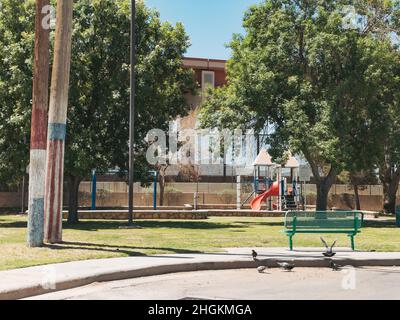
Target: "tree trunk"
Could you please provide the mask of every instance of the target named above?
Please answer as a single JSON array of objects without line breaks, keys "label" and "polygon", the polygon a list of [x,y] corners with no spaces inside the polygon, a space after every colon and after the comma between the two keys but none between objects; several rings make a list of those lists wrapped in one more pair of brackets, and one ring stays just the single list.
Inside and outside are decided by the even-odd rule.
[{"label": "tree trunk", "polygon": [[359,193],[359,186],[356,184],[353,185],[354,189],[355,199],[355,209],[359,211],[361,210],[361,207]]},{"label": "tree trunk", "polygon": [[397,197],[397,192],[399,187],[400,179],[400,168],[394,170],[389,164],[385,164],[385,168],[380,168],[380,178],[383,188],[383,208],[385,213],[390,213],[395,214],[395,210]]},{"label": "tree trunk", "polygon": [[328,207],[328,197],[330,189],[332,185],[332,184],[327,183],[325,179],[321,180],[323,181],[317,181],[317,191],[316,210],[319,211],[326,211]]},{"label": "tree trunk", "polygon": [[68,179],[69,198],[68,215],[68,223],[73,224],[75,224],[79,222],[78,212],[79,204],[78,195],[79,197],[79,188],[81,180],[81,177],[69,176]]},{"label": "tree trunk", "polygon": [[[320,177],[320,175],[316,180],[317,192],[317,196],[316,209],[318,211],[326,211],[328,207],[328,196],[331,188],[336,178],[336,170],[332,167],[328,175],[324,177]],[[314,170],[314,177],[316,176],[315,173],[318,170]]]},{"label": "tree trunk", "polygon": [[332,166],[329,172],[326,176],[322,177],[321,176],[319,168],[317,164],[308,152],[307,148],[303,149],[303,154],[308,162],[311,168],[314,178],[316,182],[317,192],[316,207],[316,211],[326,211],[328,207],[328,198],[329,192],[336,178],[337,174],[337,169]]},{"label": "tree trunk", "polygon": [[383,189],[384,193],[383,202],[383,208],[385,212],[386,213],[390,213],[395,214],[395,210],[397,197],[398,185],[398,181],[396,178],[395,180],[388,184],[389,183],[383,183]]},{"label": "tree trunk", "polygon": [[164,206],[164,202],[165,184],[165,176],[164,174],[160,174],[159,179],[160,194],[159,195],[159,204],[161,207]]}]

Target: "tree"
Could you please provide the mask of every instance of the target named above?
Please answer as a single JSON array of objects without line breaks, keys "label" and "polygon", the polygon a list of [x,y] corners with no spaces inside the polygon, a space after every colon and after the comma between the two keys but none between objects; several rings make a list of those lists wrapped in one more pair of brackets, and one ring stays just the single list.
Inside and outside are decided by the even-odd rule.
[{"label": "tree", "polygon": [[[76,3],[73,53],[71,99],[68,127],[71,133],[67,138],[67,159],[66,168],[69,184],[71,205],[69,209],[69,222],[77,222],[77,191],[81,180],[87,176],[91,169],[96,168],[101,172],[116,166],[122,170],[126,170],[128,166],[128,152],[127,145],[129,122],[129,34],[130,14],[128,1],[115,1],[107,0],[91,1],[87,0]],[[158,13],[147,8],[143,2],[138,2],[136,11],[137,35],[136,95],[135,140],[135,180],[145,180],[149,168],[146,164],[144,156],[147,145],[145,138],[149,130],[155,128],[166,130],[169,125],[169,121],[187,114],[189,107],[184,98],[184,93],[194,91],[195,85],[191,72],[183,69],[182,58],[189,45],[188,39],[181,23],[174,26],[160,21]],[[75,121],[76,117],[82,121]]]},{"label": "tree", "polygon": [[399,143],[400,135],[400,122],[399,111],[400,113],[399,105],[400,101],[399,92],[395,93],[397,97],[397,102],[390,109],[387,115],[386,123],[388,124],[384,132],[384,136],[379,145],[381,149],[380,156],[378,160],[379,174],[379,178],[383,187],[383,208],[386,213],[395,213],[396,200],[400,181],[400,147]]},{"label": "tree", "polygon": [[0,58],[0,186],[13,186],[18,184],[25,173],[29,160],[29,152],[23,137],[29,138],[31,110],[32,88],[32,68],[34,41],[35,1],[2,0],[0,15]]},{"label": "tree", "polygon": [[400,80],[399,76],[400,72],[399,64],[400,62],[400,55],[398,50],[388,41],[384,41],[379,44],[374,44],[373,53],[368,70],[365,74],[365,78],[371,87],[375,88],[373,95],[366,95],[365,99],[373,106],[375,105],[374,115],[370,117],[374,124],[369,127],[376,127],[371,132],[359,135],[359,140],[355,135],[350,138],[358,140],[358,146],[352,149],[353,153],[348,158],[346,163],[352,174],[357,176],[358,172],[371,172],[377,167],[379,171],[379,179],[383,187],[383,207],[386,212],[395,213],[396,196],[400,180],[400,156],[399,158],[400,146],[399,142],[400,134],[400,120],[399,116],[400,108],[399,100]]},{"label": "tree", "polygon": [[375,52],[371,66],[368,71],[368,79],[373,86],[377,88],[377,94],[374,98],[380,110],[384,110],[379,117],[375,118],[382,124],[376,134],[379,138],[378,143],[371,148],[378,148],[377,157],[370,157],[375,161],[375,165],[379,170],[379,177],[383,187],[383,209],[388,213],[395,213],[396,197],[400,180],[400,146],[398,142],[400,137],[400,121],[399,114],[400,110],[399,89],[399,76],[400,72],[399,67],[400,58],[398,45],[400,26],[399,22],[400,14],[400,1],[396,0],[390,0],[382,1],[370,0],[366,1],[356,0],[355,5],[357,10],[363,18],[363,25],[362,32],[365,33],[369,32],[379,39],[383,40]]},{"label": "tree", "polygon": [[[92,169],[97,168],[99,174],[117,166],[124,173],[128,167],[129,89],[129,47],[130,13],[128,0],[80,0],[74,2],[74,26],[73,30],[71,72],[65,152],[65,181],[68,185],[69,197],[69,223],[77,222],[78,190],[80,182],[89,176]],[[183,94],[195,90],[195,84],[192,72],[183,68],[182,59],[189,45],[189,40],[181,23],[174,26],[168,23],[161,22],[157,12],[148,8],[141,0],[137,5],[137,65],[135,71],[137,75],[136,94],[137,113],[135,121],[135,181],[146,181],[149,166],[146,161],[145,156],[147,145],[145,138],[150,129],[156,128],[167,131],[170,120],[174,120],[177,116],[185,116],[189,109]],[[19,104],[23,106],[21,114],[28,113],[26,119],[20,121],[21,132],[29,132],[30,94],[31,81],[26,81],[28,85],[20,89],[23,94],[16,95],[10,107],[8,120],[15,114],[13,106]],[[21,33],[29,35],[32,43],[27,55],[32,54],[33,24],[28,27],[20,26]],[[7,166],[14,167],[19,159],[13,147],[6,149],[12,157]],[[30,63],[26,72],[21,78],[31,80],[32,74]],[[7,0],[18,8],[25,8],[24,2]],[[4,123],[11,136],[11,123],[1,121],[0,126]],[[27,159],[28,150],[26,146],[19,152]],[[16,20],[13,10],[9,10],[9,20]],[[11,42],[14,46],[27,44],[18,37],[18,43]],[[16,68],[23,67],[24,60],[19,60]],[[29,16],[33,17],[35,7],[31,6]],[[22,96],[27,96],[27,100],[21,101]],[[0,152],[0,157],[7,156]]]},{"label": "tree", "polygon": [[[269,139],[272,155],[278,157],[287,149],[304,157],[310,165],[317,185],[317,210],[326,210],[329,191],[336,177],[345,166],[348,154],[354,150],[354,143],[358,143],[360,139],[351,139],[355,132],[368,132],[367,137],[373,139],[372,143],[377,141],[379,135],[374,136],[381,124],[373,121],[386,109],[380,110],[375,98],[368,101],[369,97],[378,97],[380,92],[376,82],[369,80],[370,63],[383,47],[387,51],[391,50],[390,44],[374,35],[371,31],[364,31],[357,27],[349,28],[343,23],[349,1],[321,1],[267,0],[264,3],[251,7],[244,17],[245,36],[235,35],[230,45],[234,53],[228,64],[228,78],[231,84],[218,92],[204,104],[202,112],[202,121],[204,126],[230,125],[254,128],[257,133],[268,123],[274,124],[274,130]],[[375,62],[372,69],[379,70],[379,62]]]},{"label": "tree", "polygon": [[[388,38],[379,41],[368,39],[362,39],[363,45],[361,55],[364,70],[358,83],[362,82],[363,89],[359,94],[360,107],[355,108],[354,113],[348,121],[351,128],[351,133],[344,143],[345,154],[344,161],[344,167],[349,173],[349,179],[354,188],[356,199],[356,207],[359,208],[358,186],[369,183],[374,183],[379,169],[380,181],[393,181],[392,188],[397,184],[392,177],[392,171],[386,171],[381,167],[385,162],[385,157],[388,153],[388,143],[398,150],[395,133],[398,127],[395,120],[396,110],[400,111],[397,98],[399,87],[398,69],[399,53]],[[385,194],[388,194],[388,188],[384,187]],[[384,177],[385,171],[388,176]]]},{"label": "tree", "polygon": [[350,137],[348,145],[352,148],[352,153],[348,153],[346,164],[347,169],[353,182],[357,182],[364,174],[372,171],[377,168],[379,172],[379,177],[383,186],[384,196],[383,207],[386,212],[395,212],[396,196],[400,180],[399,158],[398,154],[400,145],[397,143],[398,139],[399,121],[397,115],[399,111],[399,101],[398,97],[399,85],[399,55],[398,46],[400,7],[400,2],[396,0],[377,1],[373,0],[354,0],[353,5],[359,21],[359,31],[364,35],[371,35],[375,39],[381,40],[371,42],[364,48],[369,51],[363,53],[364,61],[367,66],[363,79],[367,87],[363,93],[365,97],[365,106],[369,105],[373,107],[376,114],[365,118],[363,113],[354,113],[353,119],[362,123],[370,121],[372,125],[362,127],[357,126],[362,129],[357,131],[357,127],[353,127],[354,134]]}]

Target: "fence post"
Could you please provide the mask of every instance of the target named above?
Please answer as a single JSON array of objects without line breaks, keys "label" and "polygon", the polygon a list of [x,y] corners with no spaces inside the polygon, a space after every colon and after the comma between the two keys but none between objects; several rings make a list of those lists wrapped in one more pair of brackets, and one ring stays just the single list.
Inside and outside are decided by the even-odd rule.
[{"label": "fence post", "polygon": [[237,189],[237,193],[236,191],[237,195],[236,195],[237,197],[236,201],[237,203],[237,210],[241,210],[241,178],[238,174],[237,179],[236,187]]},{"label": "fence post", "polygon": [[198,193],[196,192],[194,192],[194,210],[197,210],[198,208]]},{"label": "fence post", "polygon": [[97,182],[96,169],[93,169],[92,172],[92,186],[91,203],[91,208],[92,210],[96,210],[96,200],[97,186]]},{"label": "fence post", "polygon": [[156,210],[157,210],[157,193],[158,173],[156,170],[154,173],[154,183],[153,188],[154,186],[153,193],[153,209]]}]

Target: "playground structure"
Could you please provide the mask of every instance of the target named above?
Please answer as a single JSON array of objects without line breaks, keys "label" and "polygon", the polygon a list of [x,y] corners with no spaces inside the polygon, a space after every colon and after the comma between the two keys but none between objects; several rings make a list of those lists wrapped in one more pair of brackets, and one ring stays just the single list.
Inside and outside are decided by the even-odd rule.
[{"label": "playground structure", "polygon": [[[304,203],[302,193],[302,188],[299,182],[299,162],[289,153],[289,158],[284,166],[274,163],[271,157],[264,148],[254,161],[253,190],[243,203],[241,201],[241,191],[240,193],[241,176],[237,177],[238,190],[237,195],[238,199],[237,204],[237,209],[240,210],[249,200],[252,210],[257,211],[262,210],[263,202],[267,201],[267,211],[283,211],[304,209]],[[285,168],[290,170],[290,182],[282,173]]]}]

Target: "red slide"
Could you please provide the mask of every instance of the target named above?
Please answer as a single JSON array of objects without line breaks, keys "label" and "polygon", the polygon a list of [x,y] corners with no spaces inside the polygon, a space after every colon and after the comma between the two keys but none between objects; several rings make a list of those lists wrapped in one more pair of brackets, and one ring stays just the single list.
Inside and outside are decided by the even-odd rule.
[{"label": "red slide", "polygon": [[269,190],[253,199],[251,202],[251,206],[252,210],[256,211],[260,211],[262,206],[262,202],[266,200],[268,198],[272,196],[279,196],[279,182],[274,182],[272,186]]}]

